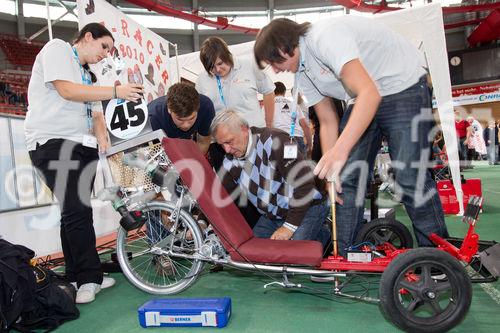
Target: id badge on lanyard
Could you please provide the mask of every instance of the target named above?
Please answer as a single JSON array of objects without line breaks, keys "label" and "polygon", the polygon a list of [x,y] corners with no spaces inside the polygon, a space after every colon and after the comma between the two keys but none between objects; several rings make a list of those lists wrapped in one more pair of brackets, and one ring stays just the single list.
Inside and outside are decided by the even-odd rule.
[{"label": "id badge on lanyard", "polygon": [[[294,78],[294,89],[291,113],[290,136],[290,142],[284,145],[284,159],[296,159],[298,155],[298,147],[297,143],[293,141],[297,119],[297,114],[299,82],[298,77],[299,73],[297,72]],[[301,63],[302,65],[302,60]]]},{"label": "id badge on lanyard", "polygon": [[[97,148],[97,138],[93,135],[92,112],[91,102],[84,102],[86,110],[87,127],[88,133],[83,135],[82,144],[87,147]],[[73,55],[75,60],[79,66],[81,74],[82,82],[85,85],[92,85],[90,74],[85,70],[81,64],[75,47],[73,46],[72,51],[73,49]]]},{"label": "id badge on lanyard", "polygon": [[296,159],[298,155],[298,148],[297,143],[296,143],[292,141],[289,143],[284,144],[284,154],[283,152],[284,159]]},{"label": "id badge on lanyard", "polygon": [[223,93],[223,89],[221,81],[220,76],[216,75],[216,79],[218,87],[219,95],[222,102],[224,106],[224,107],[226,111],[228,107]]}]

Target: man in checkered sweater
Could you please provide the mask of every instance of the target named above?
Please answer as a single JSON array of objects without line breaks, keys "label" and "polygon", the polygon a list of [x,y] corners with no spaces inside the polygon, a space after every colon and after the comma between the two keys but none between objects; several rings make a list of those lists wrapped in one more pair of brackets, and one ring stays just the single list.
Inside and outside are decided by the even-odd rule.
[{"label": "man in checkered sweater", "polygon": [[241,191],[262,215],[253,229],[255,237],[286,240],[290,239],[301,240],[320,240],[325,247],[330,237],[330,232],[324,223],[328,215],[329,205],[323,186],[318,185],[312,171],[314,166],[299,152],[295,158],[285,158],[284,151],[285,145],[290,143],[290,138],[286,132],[277,129],[249,127],[247,122],[235,112],[230,110],[217,113],[211,125],[211,132],[217,143],[223,147],[226,153],[219,175],[226,190],[231,194]]}]

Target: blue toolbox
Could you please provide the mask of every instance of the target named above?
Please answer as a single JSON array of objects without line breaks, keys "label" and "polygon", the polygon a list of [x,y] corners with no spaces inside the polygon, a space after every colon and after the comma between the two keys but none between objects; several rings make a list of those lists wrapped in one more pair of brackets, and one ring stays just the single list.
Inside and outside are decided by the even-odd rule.
[{"label": "blue toolbox", "polygon": [[158,299],[149,301],[142,305],[138,310],[138,314],[140,325],[145,328],[150,327],[170,327],[174,326],[193,327],[209,326],[214,327],[225,327],[229,320],[231,313],[231,300],[228,296],[221,298],[198,298]]}]

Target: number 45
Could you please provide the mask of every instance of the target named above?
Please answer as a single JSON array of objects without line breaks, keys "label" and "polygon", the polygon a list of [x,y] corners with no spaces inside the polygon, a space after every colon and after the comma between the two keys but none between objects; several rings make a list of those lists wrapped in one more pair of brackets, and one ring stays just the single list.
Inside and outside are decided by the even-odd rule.
[{"label": "number 45", "polygon": [[[127,102],[127,103],[119,105],[114,109],[113,115],[111,119],[110,125],[110,129],[113,130],[119,129],[122,131],[128,130],[129,126],[132,127],[140,126],[145,120],[145,113],[143,109],[138,106],[142,105],[134,102]],[[125,112],[125,104],[127,109],[127,115]]]}]

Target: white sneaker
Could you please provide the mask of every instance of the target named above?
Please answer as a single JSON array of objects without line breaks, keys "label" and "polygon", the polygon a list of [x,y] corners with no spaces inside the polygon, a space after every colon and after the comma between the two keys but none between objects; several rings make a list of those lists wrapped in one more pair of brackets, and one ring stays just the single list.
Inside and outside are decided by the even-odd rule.
[{"label": "white sneaker", "polygon": [[101,285],[94,283],[87,283],[80,286],[77,292],[76,298],[75,302],[78,304],[82,304],[89,303],[95,300],[95,295],[100,291],[101,287]]},{"label": "white sneaker", "polygon": [[[103,279],[102,284],[91,283],[87,283],[82,285],[78,288],[75,302],[79,304],[89,303],[95,300],[95,296],[101,289],[105,289],[113,286],[116,282],[114,278],[104,276]],[[74,284],[76,289],[76,281]]]},{"label": "white sneaker", "polygon": [[101,286],[100,284],[101,289],[105,289],[113,286],[114,284],[115,286],[116,280],[114,278],[110,277],[108,277],[104,276],[103,279]]}]

